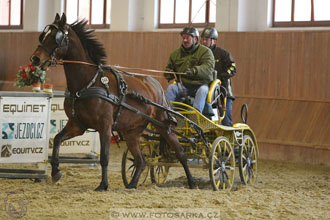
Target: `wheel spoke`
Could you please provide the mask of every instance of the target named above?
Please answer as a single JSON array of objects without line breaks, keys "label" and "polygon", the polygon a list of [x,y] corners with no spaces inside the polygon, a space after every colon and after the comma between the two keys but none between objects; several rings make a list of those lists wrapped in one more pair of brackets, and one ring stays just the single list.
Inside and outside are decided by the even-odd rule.
[{"label": "wheel spoke", "polygon": [[220,172],[220,167],[218,168],[213,171],[213,175],[216,176],[216,174]]},{"label": "wheel spoke", "polygon": [[244,164],[243,168],[243,172],[246,172],[247,166],[247,164]]},{"label": "wheel spoke", "polygon": [[219,188],[221,181],[219,180],[218,182],[217,180],[216,187]]},{"label": "wheel spoke", "polygon": [[133,168],[133,170],[135,166],[133,165],[135,164],[133,164],[129,166],[128,169],[129,170]]},{"label": "wheel spoke", "polygon": [[131,176],[132,178],[136,170],[136,168],[137,167],[133,166],[133,169],[131,173]]},{"label": "wheel spoke", "polygon": [[225,177],[224,172],[221,172],[221,180],[223,188],[224,191],[225,188]]},{"label": "wheel spoke", "polygon": [[231,150],[229,154],[228,156],[229,157],[227,157],[225,162],[229,161],[232,155],[232,154]]},{"label": "wheel spoke", "polygon": [[244,174],[246,181],[248,181],[250,174],[250,168],[248,167],[247,166],[244,172]]},{"label": "wheel spoke", "polygon": [[248,139],[247,144],[247,148],[249,148],[250,150],[251,146],[251,143]]},{"label": "wheel spoke", "polygon": [[252,153],[254,152],[254,147],[251,147],[251,150],[249,156],[252,157]]},{"label": "wheel spoke", "polygon": [[230,146],[227,145],[229,144],[225,142],[223,152],[223,157],[225,157],[226,153],[228,153],[229,150],[230,152]]},{"label": "wheel spoke", "polygon": [[224,190],[226,189],[226,185],[225,182],[223,182],[222,187],[223,191]]},{"label": "wheel spoke", "polygon": [[232,183],[230,179],[228,179],[228,180],[228,185],[231,189]]},{"label": "wheel spoke", "polygon": [[242,155],[242,159],[246,162],[246,157],[243,153]]},{"label": "wheel spoke", "polygon": [[235,170],[235,168],[231,166],[226,166],[225,168],[229,170]]},{"label": "wheel spoke", "polygon": [[162,171],[162,166],[157,166],[156,171],[157,174],[159,175]]},{"label": "wheel spoke", "polygon": [[251,174],[248,176],[252,176],[254,179],[255,175],[254,170],[252,168],[251,166],[249,170],[251,171],[249,173]]}]

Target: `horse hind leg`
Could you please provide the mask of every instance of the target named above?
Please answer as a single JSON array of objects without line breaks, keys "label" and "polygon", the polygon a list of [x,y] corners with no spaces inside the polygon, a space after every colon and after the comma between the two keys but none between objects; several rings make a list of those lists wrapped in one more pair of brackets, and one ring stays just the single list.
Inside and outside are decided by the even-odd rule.
[{"label": "horse hind leg", "polygon": [[52,181],[56,182],[60,180],[62,176],[62,174],[58,167],[59,167],[59,150],[60,146],[63,141],[67,140],[79,135],[81,135],[85,132],[80,127],[76,125],[70,120],[69,120],[65,127],[55,136],[53,144],[53,148],[51,160],[52,172],[51,171]]},{"label": "horse hind leg", "polygon": [[162,129],[159,128],[158,130],[162,136],[173,150],[175,151],[176,156],[182,165],[186,174],[188,182],[189,188],[192,189],[196,188],[196,184],[195,181],[192,176],[189,168],[187,163],[187,159],[185,154],[184,153],[182,146],[181,146],[177,137],[176,134],[172,133],[168,133],[166,130]]},{"label": "horse hind leg", "polygon": [[128,189],[137,188],[137,185],[141,174],[145,168],[146,164],[139,146],[139,139],[140,135],[135,133],[133,134],[125,135],[124,138],[125,136],[126,143],[129,150],[133,156],[134,158],[134,162],[136,167],[136,171],[135,171],[130,183],[125,187]]}]

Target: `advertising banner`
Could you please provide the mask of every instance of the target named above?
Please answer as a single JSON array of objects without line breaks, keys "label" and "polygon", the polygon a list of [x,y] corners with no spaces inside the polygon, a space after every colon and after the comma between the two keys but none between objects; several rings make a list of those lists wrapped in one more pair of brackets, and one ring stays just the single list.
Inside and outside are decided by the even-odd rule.
[{"label": "advertising banner", "polygon": [[[72,138],[63,142],[60,147],[60,154],[81,153],[98,152],[98,132],[90,132],[86,131],[83,135]],[[68,120],[64,110],[64,97],[53,97],[51,107],[50,124],[50,128],[49,151],[51,154],[53,145],[54,137],[63,129],[66,124]]]},{"label": "advertising banner", "polygon": [[0,127],[1,131],[0,146],[1,153],[0,154],[0,163],[28,163],[43,162],[47,160],[48,156],[48,126],[49,116],[50,98],[46,96],[44,97],[0,97]]}]

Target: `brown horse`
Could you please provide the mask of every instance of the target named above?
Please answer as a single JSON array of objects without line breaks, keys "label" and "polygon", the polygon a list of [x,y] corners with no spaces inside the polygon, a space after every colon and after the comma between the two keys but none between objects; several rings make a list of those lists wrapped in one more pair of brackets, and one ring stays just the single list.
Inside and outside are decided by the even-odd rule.
[{"label": "brown horse", "polygon": [[[127,188],[136,188],[140,175],[145,167],[145,162],[139,147],[139,138],[150,120],[140,115],[145,115],[160,122],[165,126],[156,125],[159,132],[173,150],[184,168],[190,188],[195,188],[195,183],[189,170],[186,157],[175,133],[169,132],[168,127],[172,127],[170,117],[166,111],[153,105],[147,104],[141,100],[147,99],[160,105],[169,107],[160,83],[151,77],[132,76],[127,74],[121,74],[115,69],[103,66],[106,55],[103,47],[95,38],[91,31],[86,28],[87,21],[78,21],[70,25],[66,24],[66,17],[64,13],[61,17],[57,14],[53,23],[46,26],[39,38],[40,44],[31,57],[32,64],[46,70],[59,59],[64,59],[64,67],[67,84],[67,91],[64,106],[68,121],[65,127],[55,137],[51,161],[52,169],[52,181],[57,182],[62,175],[59,169],[59,148],[61,143],[66,140],[82,134],[89,128],[94,129],[100,133],[100,163],[102,167],[102,181],[95,191],[106,191],[108,187],[107,169],[109,160],[109,153],[111,133],[114,129],[122,134],[130,151],[134,157],[136,164],[136,171]],[[125,107],[121,104],[132,106],[133,110]],[[140,94],[135,96],[126,94]]]}]

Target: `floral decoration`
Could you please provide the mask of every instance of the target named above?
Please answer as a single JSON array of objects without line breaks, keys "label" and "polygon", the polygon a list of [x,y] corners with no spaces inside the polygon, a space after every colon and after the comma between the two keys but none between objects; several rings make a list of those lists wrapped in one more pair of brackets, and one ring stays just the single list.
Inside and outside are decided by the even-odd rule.
[{"label": "floral decoration", "polygon": [[15,85],[16,87],[21,88],[25,86],[31,86],[32,84],[39,83],[44,83],[46,79],[46,72],[42,70],[38,67],[33,66],[31,62],[26,68],[25,66],[25,68],[21,66],[16,76]]}]

